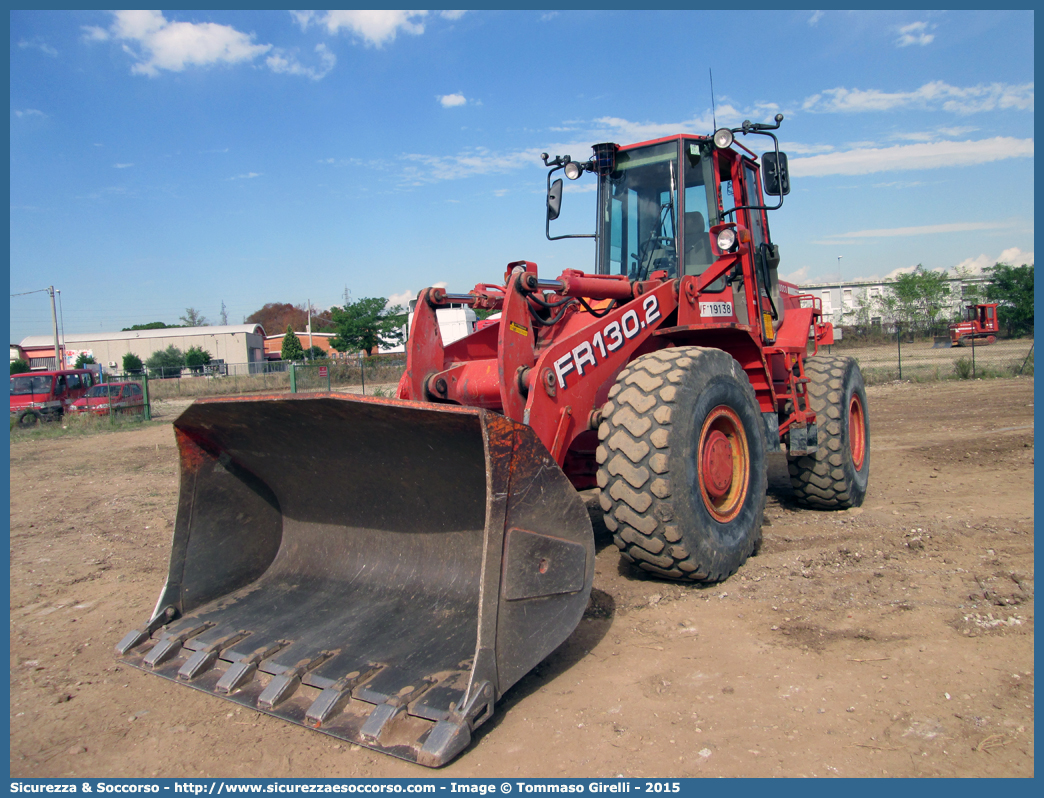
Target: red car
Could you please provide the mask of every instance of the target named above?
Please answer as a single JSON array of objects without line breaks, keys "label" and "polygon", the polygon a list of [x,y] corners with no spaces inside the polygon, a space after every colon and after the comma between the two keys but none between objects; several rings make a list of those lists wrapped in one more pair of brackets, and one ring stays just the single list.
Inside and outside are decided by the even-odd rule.
[{"label": "red car", "polygon": [[100,415],[107,415],[111,408],[113,413],[144,413],[144,395],[140,384],[135,382],[117,382],[95,385],[89,389],[86,396],[75,401],[70,408],[71,413],[91,412]]}]

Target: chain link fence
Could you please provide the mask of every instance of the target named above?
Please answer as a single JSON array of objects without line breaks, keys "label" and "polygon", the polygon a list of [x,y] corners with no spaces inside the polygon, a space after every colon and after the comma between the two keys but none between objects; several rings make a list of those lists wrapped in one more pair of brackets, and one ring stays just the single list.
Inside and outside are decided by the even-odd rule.
[{"label": "chain link fence", "polygon": [[[316,361],[304,364],[285,361],[272,361],[260,363],[225,364],[197,369],[148,369],[148,385],[151,398],[157,401],[188,400],[206,396],[289,392],[343,391],[362,393],[393,395],[395,386],[405,370],[405,354],[358,359],[353,361]],[[123,375],[106,375],[106,381],[128,380],[142,382],[145,375],[141,372]]]},{"label": "chain link fence", "polygon": [[971,379],[997,377],[1032,376],[1034,372],[1033,338],[1001,339],[991,344],[975,341],[964,347],[947,347],[940,341],[945,337],[900,332],[866,341],[846,339],[827,349],[832,353],[847,355],[857,360],[867,384],[877,384],[899,380],[908,380],[918,382],[951,379]]}]

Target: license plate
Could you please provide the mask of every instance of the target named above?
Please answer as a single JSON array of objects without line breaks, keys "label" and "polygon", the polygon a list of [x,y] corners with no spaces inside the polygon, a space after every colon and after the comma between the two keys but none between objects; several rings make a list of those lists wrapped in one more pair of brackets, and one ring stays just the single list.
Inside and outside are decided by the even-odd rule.
[{"label": "license plate", "polygon": [[733,306],[732,302],[700,302],[699,307],[701,316],[724,317],[729,317],[733,316]]}]

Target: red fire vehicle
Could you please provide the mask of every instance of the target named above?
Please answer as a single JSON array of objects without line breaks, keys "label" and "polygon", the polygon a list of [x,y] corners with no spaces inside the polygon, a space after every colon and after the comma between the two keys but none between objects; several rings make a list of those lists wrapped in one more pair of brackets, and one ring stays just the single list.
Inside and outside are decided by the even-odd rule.
[{"label": "red fire vehicle", "polygon": [[10,376],[10,411],[21,427],[35,426],[41,421],[60,419],[74,402],[84,396],[95,383],[95,378],[91,371],[85,369],[33,372]]}]

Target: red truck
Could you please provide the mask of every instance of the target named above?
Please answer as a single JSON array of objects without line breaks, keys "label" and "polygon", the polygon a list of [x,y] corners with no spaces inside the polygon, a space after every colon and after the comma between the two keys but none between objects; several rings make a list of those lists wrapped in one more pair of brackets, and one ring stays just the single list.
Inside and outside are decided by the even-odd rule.
[{"label": "red truck", "polygon": [[60,419],[74,402],[84,396],[95,383],[95,378],[91,371],[84,369],[33,372],[10,376],[10,409],[19,426],[26,427],[34,426],[40,422]]}]

